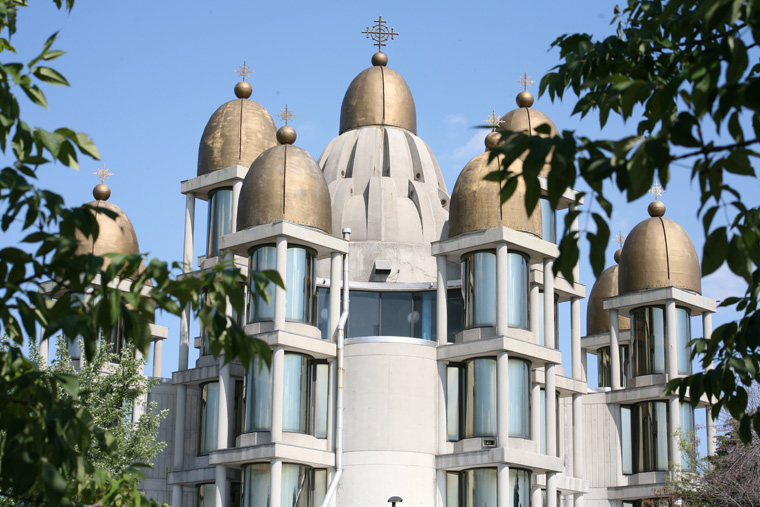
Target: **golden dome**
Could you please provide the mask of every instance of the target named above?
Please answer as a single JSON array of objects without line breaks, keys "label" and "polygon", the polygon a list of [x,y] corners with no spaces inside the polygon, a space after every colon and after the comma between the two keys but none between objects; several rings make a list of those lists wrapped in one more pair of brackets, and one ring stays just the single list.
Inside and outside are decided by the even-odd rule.
[{"label": "golden dome", "polygon": [[244,180],[239,199],[237,225],[237,230],[242,230],[249,227],[281,221],[286,221],[319,229],[331,235],[332,227],[331,202],[327,183],[316,161],[308,152],[291,144],[295,139],[295,131],[290,127],[283,127],[278,133],[278,138],[285,143],[269,149],[260,155],[252,164]]},{"label": "golden dome", "polygon": [[[610,332],[610,325],[609,312],[603,309],[603,299],[613,297],[618,295],[618,276],[619,266],[616,264],[604,271],[595,282],[589,295],[587,310],[587,326],[586,335]],[[630,329],[630,318],[621,316],[619,318],[619,330],[625,330]],[[617,261],[618,257],[618,251],[615,256]]]},{"label": "golden dome", "polygon": [[[525,184],[522,179],[518,180],[517,188],[508,201],[502,204],[500,194],[502,186],[500,182],[485,180],[486,175],[499,169],[503,160],[502,154],[489,161],[491,151],[486,151],[472,159],[464,168],[458,178],[451,196],[449,219],[449,237],[451,238],[464,233],[477,230],[485,230],[503,226],[514,230],[526,232],[542,238],[542,224],[540,208],[536,207],[529,217],[526,211],[524,202]],[[518,159],[508,169],[513,173],[522,173],[522,161]],[[491,144],[486,138],[487,146]]]},{"label": "golden dome", "polygon": [[354,78],[346,93],[342,104],[339,133],[343,133],[354,128],[373,125],[392,126],[409,130],[416,135],[416,110],[414,100],[407,84],[401,75],[391,69],[386,67],[387,57],[384,53],[377,53],[372,59],[373,67],[366,69]]},{"label": "golden dome", "polygon": [[228,167],[237,165],[249,167],[260,153],[278,144],[275,138],[276,129],[273,119],[266,109],[256,102],[247,99],[251,93],[251,86],[246,82],[240,82],[235,88],[237,99],[229,101],[218,108],[209,119],[202,136],[199,148],[197,174],[199,176]]},{"label": "golden dome", "polygon": [[623,294],[640,290],[667,287],[674,287],[691,291],[701,294],[701,274],[699,258],[690,237],[678,223],[663,217],[666,208],[660,201],[658,205],[649,205],[650,218],[643,221],[634,227],[628,236],[622,249],[619,273],[619,293]]}]

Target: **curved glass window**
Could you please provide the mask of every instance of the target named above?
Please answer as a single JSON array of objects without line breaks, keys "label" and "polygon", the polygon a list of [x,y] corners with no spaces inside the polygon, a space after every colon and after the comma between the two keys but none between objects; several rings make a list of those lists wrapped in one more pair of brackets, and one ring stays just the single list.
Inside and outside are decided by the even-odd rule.
[{"label": "curved glass window", "polygon": [[496,388],[496,359],[489,358],[473,359],[465,364],[465,378],[464,401],[465,412],[464,425],[464,438],[491,436],[495,436],[497,431]]},{"label": "curved glass window", "polygon": [[316,507],[321,506],[325,496],[326,490],[326,470],[322,469],[315,469],[302,465],[285,463],[282,465],[281,500],[281,507]]},{"label": "curved glass window", "polygon": [[510,502],[510,507],[530,507],[530,494],[531,472],[527,470],[514,468],[509,468],[509,480],[510,492],[509,496]]},{"label": "curved glass window", "polygon": [[210,195],[208,210],[208,225],[207,246],[206,257],[214,257],[219,255],[218,246],[219,238],[224,235],[232,232],[232,188],[223,188],[215,191]]},{"label": "curved glass window", "polygon": [[348,328],[348,338],[371,336],[389,336],[410,337],[431,340],[436,339],[436,306],[435,301],[436,293],[432,291],[398,292],[384,292],[350,291],[349,313],[355,317],[349,317]]},{"label": "curved glass window", "polygon": [[456,335],[464,329],[464,307],[463,294],[461,288],[447,290],[447,329],[448,335],[447,339],[448,343],[454,343]]},{"label": "curved glass window", "polygon": [[[685,439],[693,444],[695,437],[694,418],[693,409],[689,403],[680,402],[680,411],[679,416],[681,433],[680,431],[681,438]],[[682,470],[692,472],[694,463],[688,456],[688,452],[682,452],[681,466]]]},{"label": "curved glass window", "polygon": [[[610,347],[604,347],[599,349],[597,353],[598,359],[598,383],[599,387],[611,387],[611,366]],[[627,387],[627,377],[625,372],[628,371],[629,365],[628,345],[619,345],[620,363],[620,384],[623,388]]]},{"label": "curved glass window", "polygon": [[246,405],[245,428],[245,432],[268,431],[271,429],[271,413],[272,409],[271,398],[272,387],[271,384],[271,373],[268,367],[264,364],[255,359],[247,372],[246,393]]},{"label": "curved glass window", "polygon": [[[198,507],[215,507],[215,483],[206,483],[197,485],[197,503]],[[241,482],[229,482],[228,484],[230,497],[229,504],[230,507],[240,507],[241,491]]]},{"label": "curved glass window", "polygon": [[690,313],[687,309],[681,308],[676,308],[676,333],[677,355],[677,362],[678,374],[685,375],[691,374],[691,363],[689,343],[691,339],[690,318]]},{"label": "curved glass window", "polygon": [[447,472],[447,507],[468,507],[497,506],[498,480],[496,468],[477,468],[456,472]]},{"label": "curved glass window", "polygon": [[658,471],[668,471],[668,401],[651,401],[632,405],[630,413],[631,420],[632,454],[632,469],[634,473]]},{"label": "curved glass window", "polygon": [[637,309],[631,312],[631,325],[633,345],[632,356],[632,362],[633,376],[639,376],[665,372],[664,310],[660,307],[646,307]]},{"label": "curved glass window", "polygon": [[269,507],[270,468],[270,463],[254,463],[243,467],[244,472],[243,495],[243,503],[244,507]]},{"label": "curved glass window", "polygon": [[[496,326],[496,256],[494,252],[476,252],[463,257],[463,286],[465,317],[465,328]],[[524,329],[528,329],[528,298],[529,280],[528,261],[522,254],[515,252],[508,252],[508,304],[508,326]]]},{"label": "curved glass window", "polygon": [[529,363],[523,360],[510,358],[509,363],[509,437],[530,438],[530,370]]},{"label": "curved glass window", "polygon": [[219,386],[218,382],[210,382],[201,386],[201,411],[199,453],[201,455],[205,455],[212,451],[217,449],[218,417],[219,393]]},{"label": "curved glass window", "polygon": [[542,226],[542,239],[556,244],[556,212],[552,209],[548,198],[542,197],[540,199]]},{"label": "curved glass window", "polygon": [[632,444],[633,440],[631,407],[621,406],[621,448],[622,470],[623,474],[633,474],[633,453]]},{"label": "curved glass window", "polygon": [[[539,345],[546,346],[544,327],[544,291],[539,289],[539,306],[538,304],[539,312],[538,318],[539,336]],[[559,298],[555,294],[554,314],[555,312],[554,321],[555,334],[554,345],[554,349],[559,349]]]},{"label": "curved glass window", "polygon": [[[286,273],[286,321],[300,322],[316,326],[316,315],[315,254],[310,250],[296,246],[289,246],[287,250]],[[274,319],[274,299],[275,285],[270,282],[265,290],[270,299],[268,303],[257,292],[251,280],[248,315],[248,322],[270,321]],[[276,248],[272,246],[264,246],[252,250],[249,259],[250,270],[276,270]]]}]

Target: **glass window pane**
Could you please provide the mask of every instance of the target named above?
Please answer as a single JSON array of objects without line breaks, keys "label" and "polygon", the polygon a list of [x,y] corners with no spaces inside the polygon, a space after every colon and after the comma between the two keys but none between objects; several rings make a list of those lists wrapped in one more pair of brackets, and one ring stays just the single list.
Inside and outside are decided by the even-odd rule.
[{"label": "glass window pane", "polygon": [[647,375],[657,373],[665,373],[664,314],[664,310],[659,307],[646,307],[637,309],[631,312],[631,327],[634,341],[632,362],[633,368],[633,376]]},{"label": "glass window pane", "polygon": [[523,360],[510,358],[509,361],[509,437],[530,438],[530,398],[529,375],[529,364]]},{"label": "glass window pane", "polygon": [[513,468],[510,468],[509,473],[509,488],[510,486],[509,503],[510,507],[530,507],[530,493],[531,471]]},{"label": "glass window pane", "polygon": [[208,484],[202,484],[198,485],[197,489],[198,493],[198,507],[215,507],[215,484],[212,483]]},{"label": "glass window pane", "polygon": [[244,507],[269,507],[270,466],[269,463],[256,463],[244,467]]},{"label": "glass window pane", "polygon": [[631,426],[631,411],[630,407],[621,406],[621,444],[622,470],[624,474],[633,474],[633,469],[632,439]]},{"label": "glass window pane", "polygon": [[329,366],[325,363],[314,363],[313,366],[315,377],[313,387],[314,391],[313,395],[314,405],[314,435],[318,438],[327,438],[328,395]]},{"label": "glass window pane", "polygon": [[413,337],[428,340],[436,340],[436,293],[433,291],[425,291],[423,292],[413,292]]},{"label": "glass window pane", "polygon": [[[680,437],[684,439],[686,444],[693,447],[695,437],[694,426],[694,418],[693,409],[689,403],[679,402],[680,408],[679,418],[680,420]],[[693,471],[693,461],[689,457],[688,452],[682,450],[681,455],[681,466],[684,471]]]},{"label": "glass window pane", "polygon": [[254,359],[253,363],[250,367],[247,373],[246,398],[246,423],[245,432],[264,431],[269,431],[271,428],[271,413],[272,409],[271,402],[271,373],[269,368],[266,364],[258,362],[258,359]]},{"label": "glass window pane", "polygon": [[384,336],[391,336],[410,337],[412,332],[412,323],[414,316],[412,310],[412,293],[408,292],[402,293],[384,292],[380,294],[381,306],[381,321],[380,334]]},{"label": "glass window pane", "polygon": [[447,321],[448,343],[454,343],[456,334],[460,333],[464,328],[464,302],[461,288],[447,290]]},{"label": "glass window pane", "polygon": [[[254,322],[271,321],[274,317],[274,299],[275,285],[270,282],[264,290],[268,296],[269,302],[268,304],[258,293],[252,279],[249,289],[249,299],[248,322]],[[253,250],[249,259],[250,267],[251,271],[276,270],[276,248],[272,246],[265,246]]]},{"label": "glass window pane", "polygon": [[460,474],[456,472],[448,472],[446,475],[446,507],[459,507],[460,503],[459,501],[460,495]]},{"label": "glass window pane", "polygon": [[688,310],[683,308],[676,308],[676,315],[677,359],[678,374],[687,375],[691,373],[691,364],[689,343],[691,339],[690,320],[690,314]]},{"label": "glass window pane", "polygon": [[322,340],[328,340],[332,338],[329,334],[330,324],[329,301],[329,297],[330,289],[325,287],[319,287],[317,290],[317,326],[321,333]]},{"label": "glass window pane", "polygon": [[598,383],[599,387],[611,387],[610,364],[610,347],[603,347],[597,350],[598,364]]},{"label": "glass window pane", "polygon": [[474,359],[466,363],[466,379],[465,402],[466,409],[465,426],[465,437],[495,436],[497,419],[496,408],[496,360],[488,358]]},{"label": "glass window pane", "polygon": [[286,310],[286,320],[311,324],[315,324],[314,315],[314,293],[315,289],[314,268],[314,255],[302,247],[289,247],[287,251]]},{"label": "glass window pane", "polygon": [[327,471],[324,469],[313,469],[314,477],[314,485],[313,487],[314,491],[313,498],[314,496],[313,507],[320,507],[324,500],[326,494],[327,488]]},{"label": "glass window pane", "polygon": [[281,493],[281,507],[310,507],[311,478],[310,469],[306,466],[294,464],[282,464],[282,470]]},{"label": "glass window pane", "polygon": [[467,328],[490,326],[495,326],[496,320],[496,257],[494,252],[479,252],[467,256],[463,265],[464,273],[463,279],[465,299],[465,323]]},{"label": "glass window pane", "polygon": [[479,468],[464,471],[463,475],[464,483],[464,506],[471,507],[497,506],[497,470],[494,468]]},{"label": "glass window pane", "polygon": [[370,292],[350,291],[349,311],[348,336],[350,338],[368,336],[379,336],[380,303],[379,298],[379,293],[375,292]]},{"label": "glass window pane", "polygon": [[284,359],[283,386],[283,420],[282,427],[283,431],[307,433],[308,411],[309,376],[307,372],[308,364],[307,358],[301,354],[286,353]]},{"label": "glass window pane", "polygon": [[508,325],[515,328],[528,329],[528,293],[529,289],[528,268],[527,260],[520,253],[508,252]]},{"label": "glass window pane", "polygon": [[460,367],[447,367],[447,390],[446,394],[447,410],[447,437],[449,441],[455,441],[460,439],[459,421],[460,419],[459,397],[460,381]]},{"label": "glass window pane", "polygon": [[664,310],[661,308],[652,308],[652,332],[654,336],[654,372],[661,373],[665,373],[665,353],[664,318]]},{"label": "glass window pane", "polygon": [[542,197],[540,200],[541,207],[542,229],[542,239],[556,244],[556,215],[555,211],[551,209],[551,206],[547,198]]},{"label": "glass window pane", "polygon": [[668,425],[667,402],[651,402],[655,405],[656,423],[656,431],[655,435],[656,439],[656,470],[668,471]]},{"label": "glass window pane", "polygon": [[221,236],[228,234],[232,231],[232,189],[228,188],[224,188],[216,191],[212,194],[209,201],[208,214],[208,225],[207,246],[206,257],[214,257],[218,255],[218,243]]},{"label": "glass window pane", "polygon": [[201,420],[199,454],[204,455],[217,448],[218,410],[219,387],[218,382],[211,382],[202,386],[201,391]]}]

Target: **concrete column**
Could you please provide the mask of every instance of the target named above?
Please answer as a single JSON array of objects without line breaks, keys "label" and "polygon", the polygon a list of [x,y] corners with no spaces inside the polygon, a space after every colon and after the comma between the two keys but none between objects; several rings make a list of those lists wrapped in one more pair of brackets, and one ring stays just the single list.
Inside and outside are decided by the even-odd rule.
[{"label": "concrete column", "polygon": [[230,363],[223,366],[224,356],[220,356],[218,360],[219,362],[219,389],[217,418],[217,449],[224,449],[228,448],[229,442],[230,416],[230,395],[232,391],[232,383],[230,373]]},{"label": "concrete column", "polygon": [[182,507],[182,486],[177,484],[172,485],[172,496],[171,507]]},{"label": "concrete column", "polygon": [[[283,287],[275,286],[274,309],[274,330],[280,330],[285,329],[286,311],[286,291]],[[285,285],[287,286],[287,251],[288,245],[287,238],[283,237],[278,237],[276,241],[276,267]]]},{"label": "concrete column", "polygon": [[554,286],[553,263],[553,259],[547,258],[544,261],[543,279],[544,281],[544,324],[545,346],[551,348],[558,348],[555,342],[555,320],[554,297]]},{"label": "concrete column", "polygon": [[232,211],[231,215],[232,220],[231,227],[231,232],[237,232],[237,222],[238,208],[240,192],[242,188],[243,180],[236,180],[233,182],[231,203]]},{"label": "concrete column", "polygon": [[[533,507],[542,507],[542,488],[538,484],[534,484],[531,489],[531,493],[530,506]],[[535,478],[537,474],[534,473],[533,476],[534,477],[533,482],[535,482]]]},{"label": "concrete column", "polygon": [[510,500],[509,473],[509,465],[505,464],[499,464],[497,470],[497,490],[498,498],[497,503],[498,507],[508,507],[511,505]]},{"label": "concrete column", "polygon": [[[532,283],[530,284],[529,299],[529,322],[530,330],[534,337],[534,341],[537,345],[540,340],[539,334],[540,330],[540,324],[539,320],[540,312],[540,288],[538,283]],[[532,270],[534,275],[535,277],[535,271]]]},{"label": "concrete column", "polygon": [[530,421],[531,439],[535,444],[536,454],[540,453],[540,429],[541,421],[540,419],[541,385],[536,382],[531,385],[531,406]]},{"label": "concrete column", "polygon": [[329,302],[329,335],[328,340],[332,342],[336,341],[336,331],[340,319],[341,309],[341,287],[343,263],[343,259],[341,253],[333,252],[331,256],[330,285]]},{"label": "concrete column", "polygon": [[580,298],[575,297],[571,299],[571,345],[572,367],[572,378],[576,380],[585,380],[581,359],[583,352],[581,346],[581,309]]},{"label": "concrete column", "polygon": [[[192,271],[194,233],[195,193],[187,193],[186,198],[185,222],[183,256],[183,274]],[[189,305],[181,315],[180,330],[179,365],[179,371],[188,369],[189,345],[189,333],[190,309]]]},{"label": "concrete column", "polygon": [[448,343],[447,298],[447,262],[445,256],[440,256],[436,257],[437,269],[436,319],[437,341],[439,345],[444,345]]},{"label": "concrete column", "polygon": [[498,243],[496,249],[496,303],[497,307],[496,320],[496,332],[498,336],[505,336],[508,332],[508,282],[509,278],[508,267],[508,249],[506,243]]},{"label": "concrete column", "polygon": [[546,473],[547,478],[546,482],[547,486],[547,507],[559,507],[557,504],[557,473]]},{"label": "concrete column", "polygon": [[675,379],[678,375],[678,353],[676,325],[677,324],[676,309],[676,304],[675,300],[670,299],[666,301],[665,310],[665,341],[666,363],[666,371],[668,375],[668,380]]},{"label": "concrete column", "polygon": [[448,435],[447,430],[446,394],[447,378],[447,364],[441,361],[437,362],[438,374],[438,383],[437,387],[438,395],[438,441],[437,446],[439,455],[446,453]]},{"label": "concrete column", "polygon": [[[580,276],[579,263],[577,260],[572,272],[574,281],[576,284],[580,282]],[[578,217],[576,216],[571,223],[570,227],[570,231],[576,233],[579,231]],[[574,211],[576,208],[575,204],[570,206],[570,211]]]},{"label": "concrete column", "polygon": [[499,447],[507,448],[509,440],[509,360],[508,353],[504,351],[499,351],[497,357],[497,442]]},{"label": "concrete column", "polygon": [[216,465],[215,470],[215,507],[228,507],[229,494],[227,490],[227,482],[226,478],[227,472],[227,467],[224,465]]},{"label": "concrete column", "polygon": [[[711,456],[715,455],[716,449],[716,422],[712,417],[712,404],[710,404],[705,409],[706,423],[707,455]],[[702,316],[703,334],[703,338],[710,339],[712,332],[712,314],[709,312],[704,312]],[[712,369],[714,365],[710,365],[710,369]]]},{"label": "concrete column", "polygon": [[48,365],[49,355],[49,338],[44,338],[44,334],[45,330],[44,327],[40,327],[39,353],[42,359],[44,365]]},{"label": "concrete column", "polygon": [[329,360],[328,396],[327,430],[327,448],[328,452],[333,452],[335,444],[335,426],[336,396],[337,364],[337,359],[334,358]]},{"label": "concrete column", "polygon": [[545,385],[546,399],[545,404],[546,424],[546,447],[547,455],[552,457],[557,456],[557,417],[556,410],[557,406],[556,397],[556,365],[552,364],[546,364]]},{"label": "concrete column", "polygon": [[175,432],[174,434],[173,455],[173,470],[182,470],[183,466],[185,443],[185,423],[187,400],[187,386],[183,384],[178,384],[176,392]]},{"label": "concrete column", "polygon": [[583,412],[584,412],[582,395],[574,393],[572,401],[573,431],[573,463],[574,477],[581,479],[585,477],[584,462],[584,429],[585,431]]},{"label": "concrete column", "polygon": [[[138,397],[135,401],[133,407],[132,421],[135,425],[140,418],[145,412],[147,401],[147,393]],[[139,360],[143,359],[143,353],[139,350],[135,349],[135,359]]]},{"label": "concrete column", "polygon": [[573,507],[584,507],[584,498],[583,494],[579,493],[575,493],[577,494],[574,494]]},{"label": "concrete column", "polygon": [[283,404],[284,380],[284,347],[276,347],[273,352],[272,363],[272,398],[271,443],[281,443],[282,437]]},{"label": "concrete column", "polygon": [[282,459],[272,459],[270,466],[270,500],[269,507],[281,507],[281,489],[282,467]]},{"label": "concrete column", "polygon": [[619,337],[619,317],[617,308],[609,310],[610,326],[610,366],[611,386],[612,390],[617,390],[621,389],[620,374],[620,360]]},{"label": "concrete column", "polygon": [[163,340],[159,340],[154,341],[153,370],[152,377],[161,377],[162,367],[162,358]]}]

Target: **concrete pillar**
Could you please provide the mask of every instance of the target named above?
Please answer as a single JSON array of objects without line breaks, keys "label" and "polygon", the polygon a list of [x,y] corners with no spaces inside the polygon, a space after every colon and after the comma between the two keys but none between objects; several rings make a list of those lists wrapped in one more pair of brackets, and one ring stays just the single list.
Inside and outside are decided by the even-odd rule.
[{"label": "concrete pillar", "polygon": [[547,257],[544,261],[543,279],[544,281],[544,324],[545,346],[549,348],[558,348],[555,342],[555,320],[554,297],[554,286],[553,263],[553,259]]},{"label": "concrete pillar", "polygon": [[333,452],[335,444],[335,421],[336,401],[337,359],[334,358],[329,360],[328,396],[327,430],[327,448],[328,452]]},{"label": "concrete pillar", "polygon": [[[145,413],[145,409],[147,404],[147,393],[138,397],[135,401],[133,407],[132,421],[134,425],[139,421],[140,417]],[[135,359],[139,361],[143,359],[143,353],[139,350],[135,349]]]},{"label": "concrete pillar", "polygon": [[163,340],[159,339],[154,342],[153,364],[153,368],[152,377],[161,377],[162,367],[162,358]]},{"label": "concrete pillar", "polygon": [[[194,233],[195,193],[187,193],[186,198],[185,221],[183,256],[183,274],[192,271]],[[190,309],[189,305],[181,315],[180,330],[179,365],[179,371],[188,369],[189,345],[189,333]]]},{"label": "concrete pillar", "polygon": [[[280,330],[285,329],[286,313],[286,289],[279,286],[275,286],[274,309],[274,330]],[[276,267],[282,279],[283,283],[287,286],[287,251],[288,245],[287,238],[279,236],[276,240]]]},{"label": "concrete pillar", "polygon": [[224,356],[220,356],[218,360],[219,364],[219,389],[217,419],[217,449],[227,449],[229,444],[230,412],[230,395],[232,391],[232,385],[230,373],[230,363],[223,366]]},{"label": "concrete pillar", "polygon": [[529,299],[529,322],[530,330],[533,335],[535,344],[540,343],[539,331],[540,333],[540,324],[539,320],[540,312],[540,288],[538,283],[532,283],[530,284]]},{"label": "concrete pillar", "polygon": [[670,299],[666,301],[665,310],[665,341],[666,363],[666,371],[668,375],[668,380],[675,379],[678,375],[678,357],[677,334],[676,327],[677,323],[676,310],[676,304],[675,300]]},{"label": "concrete pillar", "polygon": [[178,484],[174,484],[176,485],[172,485],[172,496],[171,507],[182,507],[182,486]]},{"label": "concrete pillar", "polygon": [[438,394],[438,410],[437,414],[438,418],[437,424],[438,428],[438,434],[437,451],[439,455],[446,453],[448,433],[447,432],[446,394],[447,376],[447,364],[441,361],[437,362],[438,374],[437,390]]},{"label": "concrete pillar", "polygon": [[278,443],[282,441],[283,404],[284,380],[284,347],[275,347],[273,352],[272,363],[272,394],[271,443]]},{"label": "concrete pillar", "polygon": [[228,507],[229,494],[227,490],[227,482],[226,478],[227,472],[227,467],[224,465],[216,465],[215,470],[215,507]]},{"label": "concrete pillar", "polygon": [[552,364],[546,364],[545,386],[546,398],[545,404],[546,424],[546,447],[547,455],[552,457],[557,456],[557,417],[556,410],[557,406],[556,397],[556,365]]},{"label": "concrete pillar", "polygon": [[508,282],[509,278],[508,267],[508,249],[506,243],[499,243],[496,247],[496,302],[497,306],[496,321],[496,334],[499,336],[506,336],[508,332]]},{"label": "concrete pillar", "polygon": [[232,193],[231,205],[232,209],[231,217],[232,221],[231,226],[231,232],[237,232],[237,220],[239,199],[240,193],[242,188],[243,180],[238,179],[233,182]]},{"label": "concrete pillar", "polygon": [[[580,277],[579,262],[577,260],[572,272],[573,274],[573,279],[576,284],[580,282]],[[573,220],[570,225],[570,231],[576,234],[579,230],[578,215]],[[569,211],[575,211],[577,207],[573,203],[570,207]]]},{"label": "concrete pillar", "polygon": [[531,386],[531,405],[530,420],[531,440],[535,443],[536,454],[540,453],[540,432],[541,420],[540,421],[541,385],[535,381]]},{"label": "concrete pillar", "polygon": [[573,507],[584,507],[584,498],[583,494],[579,493],[575,493],[577,494],[574,494]]},{"label": "concrete pillar", "polygon": [[436,257],[437,269],[436,319],[437,341],[439,345],[444,345],[448,343],[447,291],[447,262],[445,256],[440,256]]},{"label": "concrete pillar", "polygon": [[584,441],[583,437],[585,428],[583,414],[584,410],[583,405],[583,397],[579,394],[574,394],[572,401],[573,431],[573,463],[574,477],[583,479],[585,474],[584,465]]},{"label": "concrete pillar", "polygon": [[[712,416],[712,404],[710,404],[705,409],[706,423],[707,455],[711,456],[715,455],[716,449],[716,423]],[[710,339],[712,332],[712,314],[709,312],[704,312],[702,316],[703,334],[703,338]],[[710,369],[712,369],[714,365],[710,365]]]},{"label": "concrete pillar", "polygon": [[547,478],[546,482],[547,486],[547,507],[559,507],[557,504],[557,473],[546,473]]},{"label": "concrete pillar", "polygon": [[[542,498],[542,488],[537,484],[536,483],[531,489],[530,507],[541,507],[543,499]],[[533,482],[535,482],[535,476],[538,474],[533,474],[534,477]]]},{"label": "concrete pillar", "polygon": [[503,351],[499,351],[497,357],[497,442],[499,447],[504,448],[508,448],[509,434],[509,357],[507,352]]},{"label": "concrete pillar", "polygon": [[620,359],[619,336],[619,318],[617,309],[609,309],[610,327],[610,366],[611,386],[612,390],[617,390],[621,389],[620,374]]},{"label": "concrete pillar", "polygon": [[281,490],[282,468],[282,459],[272,459],[270,466],[270,500],[269,507],[281,507]]},{"label": "concrete pillar", "polygon": [[581,358],[583,352],[581,346],[581,309],[580,298],[575,297],[571,299],[571,346],[572,368],[572,378],[576,380],[585,380]]},{"label": "concrete pillar", "polygon": [[497,490],[498,498],[497,503],[498,507],[511,507],[510,498],[509,475],[509,465],[505,464],[499,464],[497,470]]},{"label": "concrete pillar", "polygon": [[336,341],[336,331],[340,319],[341,309],[341,287],[343,263],[343,259],[341,253],[333,252],[331,256],[330,285],[329,302],[329,335],[328,340],[332,342]]}]

